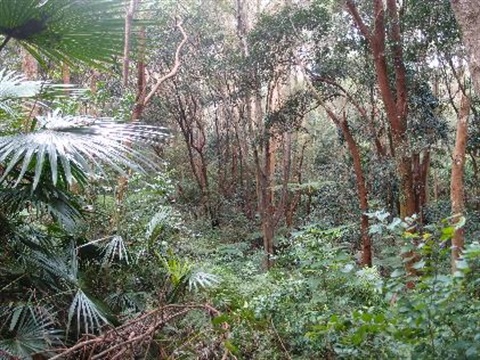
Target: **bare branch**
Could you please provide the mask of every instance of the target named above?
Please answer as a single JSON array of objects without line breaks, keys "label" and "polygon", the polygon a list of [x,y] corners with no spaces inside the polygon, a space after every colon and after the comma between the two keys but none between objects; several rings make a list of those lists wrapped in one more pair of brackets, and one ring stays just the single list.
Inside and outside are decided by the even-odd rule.
[{"label": "bare branch", "polygon": [[164,82],[169,79],[175,76],[177,73],[181,64],[180,55],[181,51],[183,47],[186,43],[188,39],[188,37],[182,25],[181,20],[177,25],[177,27],[180,31],[183,37],[182,41],[181,41],[176,50],[174,64],[171,70],[165,75],[159,79],[146,97],[143,105],[146,105]]},{"label": "bare branch", "polygon": [[92,338],[80,340],[77,344],[67,349],[57,349],[61,351],[50,359],[55,360],[71,358],[84,358],[80,355],[88,353],[89,359],[111,359],[122,358],[123,354],[133,348],[141,347],[150,342],[155,338],[155,333],[168,323],[184,315],[193,310],[198,309],[203,310],[213,317],[220,315],[219,311],[208,304],[189,304],[179,305],[171,304],[151,311],[127,322],[118,327],[107,330],[101,335]]}]

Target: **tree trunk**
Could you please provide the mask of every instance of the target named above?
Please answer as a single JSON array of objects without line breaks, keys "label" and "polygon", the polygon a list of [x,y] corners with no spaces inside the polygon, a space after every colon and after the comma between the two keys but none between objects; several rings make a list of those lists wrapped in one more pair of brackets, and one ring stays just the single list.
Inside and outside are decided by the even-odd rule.
[{"label": "tree trunk", "polygon": [[415,212],[418,216],[419,223],[422,224],[424,223],[424,209],[427,203],[428,199],[428,176],[430,165],[430,151],[431,150],[427,149],[419,153],[412,155],[413,179],[413,185],[415,197]]},{"label": "tree trunk", "polygon": [[[374,65],[377,78],[377,83],[391,129],[393,146],[392,151],[395,158],[397,172],[400,184],[400,217],[404,218],[413,215],[416,211],[416,204],[413,180],[411,158],[408,153],[407,122],[407,114],[408,110],[407,97],[406,71],[403,62],[402,40],[396,0],[386,0],[387,13],[385,10],[384,0],[374,0],[374,20],[373,28],[371,31],[361,17],[353,0],[347,0],[347,8],[355,23],[369,44],[374,60]],[[391,24],[388,35],[395,76],[394,92],[390,83],[387,63],[386,34],[386,19],[390,20]]]},{"label": "tree trunk", "polygon": [[[22,49],[22,71],[26,79],[31,80],[38,80],[38,72],[39,68],[38,65],[38,61],[28,52],[24,49]],[[24,118],[23,128],[25,132],[31,131],[32,123],[32,119],[39,115],[39,108],[35,101],[29,112],[28,116]]]},{"label": "tree trunk", "polygon": [[372,267],[372,245],[369,233],[369,220],[366,214],[368,211],[368,196],[366,184],[361,162],[361,156],[357,144],[350,131],[345,113],[343,118],[339,123],[343,135],[346,141],[348,148],[353,160],[354,170],[356,178],[357,190],[357,194],[359,201],[361,213],[360,229],[362,242],[362,253],[361,264],[368,267]]},{"label": "tree trunk", "polygon": [[[468,120],[470,109],[470,99],[464,95],[462,97],[460,110],[458,115],[455,146],[452,158],[452,165],[450,190],[452,218],[452,222],[454,226],[460,222],[464,213],[464,170],[466,147],[468,135]],[[455,229],[452,240],[451,252],[452,272],[457,271],[456,262],[461,255],[464,244],[464,227],[459,227]]]},{"label": "tree trunk", "polygon": [[477,96],[480,96],[480,14],[480,7],[477,0],[451,0],[451,4],[455,14],[455,16],[462,32],[462,38],[469,57],[468,61],[469,65],[469,69],[472,77],[474,86]]},{"label": "tree trunk", "polygon": [[[342,134],[346,141],[348,149],[353,160],[357,187],[357,194],[360,206],[361,213],[360,226],[362,249],[361,265],[372,267],[372,247],[371,238],[369,234],[369,220],[366,214],[368,211],[368,190],[366,184],[365,178],[361,163],[361,156],[358,145],[351,132],[348,123],[345,112],[343,114],[343,118],[340,118],[325,102],[322,96],[308,79],[306,75],[306,83],[320,104],[325,110],[332,121],[342,132]],[[366,111],[358,104],[354,103],[354,105],[361,115],[366,118]],[[352,99],[345,90],[346,98],[353,102]]]},{"label": "tree trunk", "polygon": [[[346,0],[347,9],[356,25],[368,43],[373,59],[379,91],[385,108],[387,118],[391,129],[392,155],[395,159],[397,175],[399,180],[399,214],[401,218],[409,217],[415,214],[419,203],[416,198],[412,161],[412,157],[409,151],[409,146],[407,130],[408,99],[406,70],[404,64],[400,21],[396,0],[373,0],[374,14],[374,19],[371,30],[362,18],[356,4],[353,0]],[[419,256],[413,250],[401,255],[407,259],[405,266],[408,274],[412,276],[418,275],[418,271],[414,268],[414,264],[419,260]],[[391,83],[387,58],[387,43],[389,47],[394,76],[393,84]],[[408,282],[407,287],[414,287],[414,282]]]},{"label": "tree trunk", "polygon": [[62,65],[62,76],[63,84],[68,85],[72,84],[71,83],[70,75],[70,68],[69,66],[65,61]]},{"label": "tree trunk", "polygon": [[[254,71],[251,72],[252,84],[252,89],[248,91],[244,98],[250,138],[253,139],[258,138],[257,144],[252,145],[255,165],[256,189],[258,208],[258,213],[260,214],[265,256],[264,261],[264,266],[267,270],[272,266],[273,248],[273,244],[275,232],[275,212],[273,200],[272,177],[275,164],[274,154],[275,144],[274,136],[269,129],[265,128],[263,120],[264,110],[262,105],[261,85],[256,79],[257,77]],[[240,40],[244,56],[249,56],[249,50],[247,40],[247,35],[252,26],[251,13],[249,17],[249,2],[244,0],[236,0],[237,28],[237,34]],[[266,108],[270,107],[271,103],[267,101]]]},{"label": "tree trunk", "polygon": [[[144,27],[140,30],[138,38],[139,42],[137,69],[137,90],[136,99],[134,107],[131,118],[132,121],[139,120],[143,113],[145,106],[145,101],[147,94],[146,74],[145,51],[145,44],[146,38],[145,29]],[[124,72],[124,76],[128,76],[128,70],[126,75]],[[124,81],[128,81],[125,78]]]},{"label": "tree trunk", "polygon": [[123,72],[122,70],[123,78],[123,84],[125,88],[128,84],[129,71],[130,61],[131,34],[131,29],[133,17],[138,0],[131,0],[125,16],[125,25],[124,44],[123,67]]}]

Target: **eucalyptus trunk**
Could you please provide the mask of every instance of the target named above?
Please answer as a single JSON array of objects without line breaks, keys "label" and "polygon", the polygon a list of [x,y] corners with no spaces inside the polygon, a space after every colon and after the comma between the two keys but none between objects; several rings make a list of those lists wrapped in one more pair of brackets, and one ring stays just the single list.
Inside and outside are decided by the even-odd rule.
[{"label": "eucalyptus trunk", "polygon": [[465,206],[464,199],[464,170],[466,150],[468,135],[468,120],[470,108],[470,101],[468,97],[463,94],[460,110],[458,115],[455,146],[453,153],[452,160],[451,181],[450,188],[451,206],[453,225],[456,226],[452,239],[451,253],[452,267],[452,272],[457,271],[456,262],[460,257],[464,245],[464,230],[463,226],[458,226],[464,215]]},{"label": "eucalyptus trunk", "polygon": [[[399,212],[402,219],[422,212],[421,206],[423,202],[418,200],[419,194],[422,199],[426,199],[425,193],[426,187],[419,187],[414,178],[414,163],[409,144],[407,128],[408,104],[408,97],[407,74],[404,62],[402,32],[398,5],[396,0],[373,0],[374,19],[371,25],[364,21],[354,0],[347,0],[346,6],[355,24],[366,40],[373,58],[377,84],[385,110],[390,129],[391,145],[391,151],[395,161],[397,175],[399,182]],[[405,260],[407,274],[414,276],[419,274],[414,265],[420,259],[416,251],[412,250],[402,254]],[[407,287],[414,287],[414,282],[408,282]],[[421,194],[416,193],[416,189],[422,190]],[[416,242],[412,241],[412,247],[417,246]]]},{"label": "eucalyptus trunk", "polygon": [[451,4],[455,14],[456,19],[462,32],[462,39],[468,54],[469,69],[472,77],[474,86],[476,92],[480,97],[480,14],[480,8],[478,0],[451,0]]}]

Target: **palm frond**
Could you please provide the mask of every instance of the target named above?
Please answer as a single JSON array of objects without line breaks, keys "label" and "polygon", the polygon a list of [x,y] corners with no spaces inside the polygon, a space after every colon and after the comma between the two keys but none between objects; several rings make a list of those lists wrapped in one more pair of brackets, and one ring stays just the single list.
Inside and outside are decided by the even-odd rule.
[{"label": "palm frond", "polygon": [[87,295],[82,289],[78,289],[69,308],[68,313],[67,334],[70,329],[73,322],[75,322],[77,326],[77,334],[81,334],[82,330],[85,333],[93,333],[99,329],[102,326],[109,323],[107,317],[98,302],[98,301]]},{"label": "palm frond", "polygon": [[0,350],[4,352],[13,358],[26,359],[31,359],[34,354],[45,352],[53,346],[57,346],[61,345],[61,331],[55,328],[55,322],[51,310],[43,307],[27,305],[19,305],[21,306],[7,307],[3,307],[0,315],[3,325],[0,331]]},{"label": "palm frond", "polygon": [[202,288],[212,287],[220,282],[218,276],[194,268],[192,263],[186,259],[179,259],[171,255],[168,258],[157,253],[157,257],[162,264],[170,284],[170,288],[166,296],[167,301],[171,303],[177,301],[179,296],[187,290],[190,291],[196,291]]},{"label": "palm frond", "polygon": [[72,246],[67,248],[65,252],[59,253],[55,253],[33,252],[30,257],[31,261],[44,271],[54,278],[61,280],[63,284],[71,288],[75,288],[80,286],[78,257],[76,248]]},{"label": "palm frond", "polygon": [[114,55],[121,55],[123,43],[124,13],[124,0],[47,0],[43,1],[35,0],[0,0],[0,34],[5,35],[6,43],[10,38],[18,41],[40,61],[42,55],[57,61],[64,61],[72,65],[80,63],[91,65],[98,65],[98,62],[112,62]]},{"label": "palm frond", "polygon": [[37,81],[29,80],[22,74],[4,69],[0,69],[0,109],[12,117],[18,113],[14,107],[20,98],[25,106],[25,99],[35,98],[35,106],[47,107],[40,99],[61,99],[68,95],[79,96],[86,91],[71,84],[54,84],[47,81]]},{"label": "palm frond", "polygon": [[206,288],[213,287],[221,281],[216,274],[209,273],[202,271],[193,271],[188,279],[189,289],[191,291],[195,290],[196,292],[200,288]]},{"label": "palm frond", "polygon": [[146,294],[147,293],[143,292],[120,291],[120,290],[116,292],[109,294],[105,300],[106,304],[111,308],[126,313],[134,313],[145,309],[145,300]]},{"label": "palm frond", "polygon": [[109,319],[114,319],[102,302],[89,294],[86,288],[86,284],[82,281],[79,269],[79,264],[77,252],[77,248],[70,246],[64,254],[49,254],[35,253],[30,257],[38,264],[41,269],[45,271],[54,278],[57,278],[58,286],[63,286],[63,290],[64,294],[74,294],[68,309],[67,328],[67,334],[70,330],[72,324],[76,324],[76,330],[79,335],[82,331],[86,333],[93,333],[105,324],[110,323]]},{"label": "palm frond", "polygon": [[4,101],[2,100],[13,98],[19,98],[32,97],[37,95],[41,90],[45,82],[41,81],[35,81],[27,80],[24,76],[17,73],[13,71],[8,71],[5,69],[0,70],[0,71],[0,100]]},{"label": "palm frond", "polygon": [[77,250],[88,247],[93,246],[97,247],[100,251],[101,255],[101,261],[102,265],[110,264],[116,259],[120,260],[120,261],[124,260],[128,265],[129,261],[129,257],[127,249],[126,244],[122,236],[118,235],[115,235],[93,240],[85,243],[77,247]]},{"label": "palm frond", "polygon": [[139,143],[143,145],[155,144],[168,137],[166,129],[137,123],[122,124],[106,118],[97,119],[86,116],[62,116],[57,112],[38,118],[41,128],[31,133],[0,137],[0,163],[7,161],[1,182],[16,169],[20,169],[16,181],[12,186],[17,186],[22,180],[26,172],[32,170],[34,174],[32,185],[33,190],[38,186],[43,172],[47,167],[50,172],[53,185],[57,185],[60,177],[64,184],[71,184],[75,181],[81,184],[85,183],[86,177],[104,173],[102,163],[123,174],[126,167],[138,172],[144,172],[146,167],[155,168],[153,162],[133,147],[131,143]]},{"label": "palm frond", "polygon": [[169,220],[171,219],[172,215],[172,208],[169,206],[159,206],[158,210],[148,223],[146,228],[145,235],[146,239],[150,242],[152,242],[156,240],[162,231],[165,225],[169,224]]},{"label": "palm frond", "polygon": [[25,79],[25,77],[16,73],[2,69],[0,72],[0,110],[2,110],[10,115],[14,115],[15,112],[11,105],[12,100],[20,98],[27,98],[36,96],[41,90],[44,84],[42,81],[30,81]]},{"label": "palm frond", "polygon": [[[46,233],[40,229],[36,226],[27,223],[15,224],[10,223],[12,228],[11,233],[12,231],[11,239],[18,243],[22,243],[24,245],[29,249],[40,252],[48,252],[48,249],[54,248],[55,242],[55,238]],[[17,260],[24,258],[28,264],[32,264],[30,254],[24,251],[21,255]]]},{"label": "palm frond", "polygon": [[38,216],[49,215],[67,230],[73,230],[75,227],[83,218],[80,205],[74,196],[63,190],[52,185],[50,181],[46,181],[32,192],[31,187],[29,183],[23,183],[15,188],[0,188],[0,208],[6,214],[17,214],[27,208],[34,211]]},{"label": "palm frond", "polygon": [[172,284],[175,287],[182,285],[188,282],[188,278],[189,278],[191,274],[193,269],[193,265],[187,260],[183,260],[175,258],[176,257],[171,256],[167,258],[163,256],[159,256],[163,265]]},{"label": "palm frond", "polygon": [[106,244],[102,252],[103,257],[102,262],[103,265],[108,264],[113,262],[116,258],[121,261],[124,260],[128,265],[129,261],[129,258],[125,242],[123,238],[119,235],[114,235]]}]

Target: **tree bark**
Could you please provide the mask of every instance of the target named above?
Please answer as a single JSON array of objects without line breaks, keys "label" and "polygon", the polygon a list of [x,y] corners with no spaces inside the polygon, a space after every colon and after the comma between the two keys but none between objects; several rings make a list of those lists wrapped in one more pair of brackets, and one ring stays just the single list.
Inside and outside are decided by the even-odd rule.
[{"label": "tree bark", "polygon": [[[461,220],[464,214],[464,171],[466,147],[468,136],[468,119],[470,111],[470,99],[463,94],[457,123],[455,147],[453,152],[450,191],[452,218],[452,222],[455,227]],[[456,262],[460,258],[464,243],[464,227],[456,227],[452,238],[451,255],[451,260],[452,272],[457,271]]]},{"label": "tree bark", "polygon": [[132,25],[133,17],[138,1],[139,0],[131,0],[125,16],[125,27],[124,44],[123,67],[122,76],[123,74],[123,85],[126,87],[128,84],[129,71],[130,61],[131,34],[131,29]]},{"label": "tree bark", "polygon": [[[146,38],[145,29],[143,26],[138,35],[139,45],[138,53],[137,70],[137,90],[135,103],[131,118],[132,122],[140,119],[143,113],[146,103],[145,99],[147,95],[146,90],[147,90],[146,77],[145,47]],[[128,71],[124,72],[124,76],[128,76]],[[124,81],[128,81],[128,79],[124,78]]]},{"label": "tree bark", "polygon": [[464,45],[467,51],[468,57],[469,68],[473,81],[474,86],[477,96],[480,96],[480,14],[480,7],[477,0],[451,0],[451,4],[455,14],[456,19],[462,32],[462,37]]},{"label": "tree bark", "polygon": [[350,153],[352,157],[356,179],[358,197],[360,205],[361,215],[360,229],[362,242],[362,254],[361,265],[371,267],[372,265],[372,245],[369,233],[369,220],[366,214],[368,211],[368,194],[364,175],[361,163],[361,157],[357,142],[356,142],[351,133],[346,117],[345,112],[339,124],[348,147]]},{"label": "tree bark", "polygon": [[[351,15],[356,25],[368,43],[374,60],[374,65],[377,78],[377,83],[392,133],[392,154],[395,158],[396,166],[400,184],[400,217],[404,218],[415,214],[417,210],[412,169],[412,159],[408,152],[407,123],[407,116],[408,110],[406,72],[403,59],[401,31],[396,0],[386,0],[386,12],[384,0],[374,0],[374,22],[372,31],[363,21],[353,0],[347,0],[347,9]],[[395,76],[394,86],[391,88],[387,63],[387,35],[392,57]],[[386,35],[386,18],[392,22],[388,33]]]},{"label": "tree bark", "polygon": [[[24,49],[22,49],[22,71],[26,79],[31,80],[38,80],[38,69],[39,71],[38,61],[28,52]],[[28,116],[24,118],[23,127],[24,131],[27,132],[31,131],[32,123],[32,119],[36,117],[39,113],[39,108],[36,101],[33,105],[29,110]]]},{"label": "tree bark", "polygon": [[[368,211],[368,191],[361,162],[361,156],[358,144],[352,134],[349,127],[345,112],[341,118],[326,104],[322,96],[313,85],[309,79],[308,75],[305,73],[306,84],[311,91],[318,102],[325,110],[332,121],[342,132],[342,134],[346,141],[348,149],[353,160],[357,187],[357,194],[360,206],[361,213],[360,228],[362,248],[361,265],[371,267],[373,263],[372,260],[372,245],[371,238],[369,234],[369,220],[366,214]],[[350,101],[359,112],[361,116],[369,120],[366,113],[365,109],[355,102],[351,96],[339,85],[335,83],[330,84],[339,87],[344,94],[347,100]],[[304,72],[306,67],[302,66]]]},{"label": "tree bark", "polygon": [[62,76],[63,84],[68,85],[72,84],[71,83],[71,79],[70,68],[69,66],[65,61],[62,65]]}]

